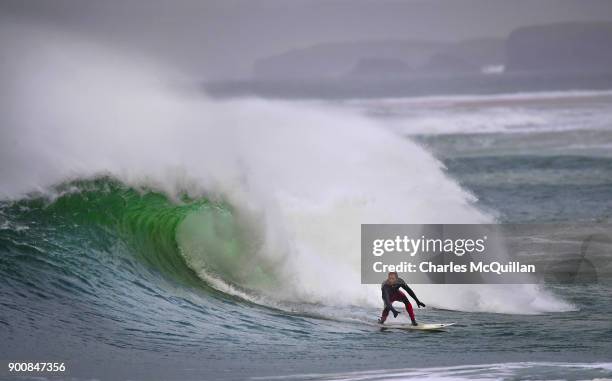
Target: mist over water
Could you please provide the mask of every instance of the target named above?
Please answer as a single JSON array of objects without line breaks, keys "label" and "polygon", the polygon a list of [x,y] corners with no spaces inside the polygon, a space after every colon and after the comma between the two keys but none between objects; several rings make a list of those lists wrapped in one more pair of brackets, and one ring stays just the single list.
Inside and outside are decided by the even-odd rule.
[{"label": "mist over water", "polygon": [[[473,205],[475,199],[445,174],[442,164],[420,146],[351,111],[313,104],[303,105],[252,99],[217,102],[176,86],[182,80],[177,73],[91,42],[57,31],[6,24],[2,26],[3,44],[11,47],[12,54],[2,62],[3,81],[11,90],[2,110],[1,193],[8,199],[19,200],[36,191],[53,198],[53,186],[75,180],[109,176],[136,190],[160,192],[179,204],[182,196],[225,203],[230,207],[218,215],[207,210],[190,213],[178,225],[175,239],[186,264],[208,284],[220,290],[275,306],[277,301],[314,303],[332,306],[347,305],[379,306],[379,288],[359,285],[359,228],[361,223],[479,223],[493,220]],[[567,310],[573,307],[535,286],[418,286],[418,293],[433,306],[455,310],[524,313]],[[255,264],[262,264],[262,275],[249,274]],[[239,243],[227,249],[227,242],[238,239]],[[242,255],[228,256],[226,250]],[[206,227],[216,234],[205,234]]]}]

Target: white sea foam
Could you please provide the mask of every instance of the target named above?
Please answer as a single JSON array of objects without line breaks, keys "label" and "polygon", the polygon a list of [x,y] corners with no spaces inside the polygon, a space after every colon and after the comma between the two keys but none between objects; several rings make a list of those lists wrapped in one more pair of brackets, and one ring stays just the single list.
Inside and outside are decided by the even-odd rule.
[{"label": "white sea foam", "polygon": [[[177,79],[175,73],[60,32],[5,24],[0,27],[0,37],[8,54],[0,66],[0,77],[5,85],[1,112],[0,167],[0,195],[15,199],[32,190],[41,190],[70,179],[110,174],[133,186],[151,186],[175,197],[180,192],[226,200],[236,208],[236,218],[259,238],[250,254],[258,261],[272,264],[279,278],[292,280],[277,297],[323,304],[357,304],[373,306],[381,304],[378,286],[360,286],[360,223],[471,223],[490,222],[492,218],[472,206],[473,197],[445,175],[441,164],[420,146],[349,110],[340,110],[327,106],[253,100],[217,102],[173,89],[165,80]],[[532,313],[568,310],[571,306],[535,286],[464,286],[419,286],[419,296],[433,306],[460,310],[514,313]],[[189,265],[215,285],[220,279],[207,273],[197,215],[186,220],[177,237]],[[235,272],[249,271],[254,259],[233,263]],[[246,298],[243,292],[259,285],[246,283],[236,293]],[[228,293],[237,288],[216,285]],[[227,275],[236,282],[244,278]]]},{"label": "white sea foam", "polygon": [[[392,380],[396,381],[407,380],[442,380],[446,381],[522,379],[526,377],[530,379],[558,379],[609,380],[612,375],[612,363],[574,363],[552,362],[517,362],[513,363],[503,363],[421,368],[413,368],[382,370],[377,370],[337,373],[318,373],[265,377],[268,380],[307,380],[378,381]],[[259,380],[265,378],[253,377],[252,380]]]},{"label": "white sea foam", "polygon": [[525,133],[582,130],[610,130],[612,126],[612,91],[564,91],[558,92],[524,93],[489,95],[464,95],[387,99],[357,100],[345,102],[344,106],[371,115],[382,118],[389,126],[401,134],[412,135],[463,134],[488,133]]}]

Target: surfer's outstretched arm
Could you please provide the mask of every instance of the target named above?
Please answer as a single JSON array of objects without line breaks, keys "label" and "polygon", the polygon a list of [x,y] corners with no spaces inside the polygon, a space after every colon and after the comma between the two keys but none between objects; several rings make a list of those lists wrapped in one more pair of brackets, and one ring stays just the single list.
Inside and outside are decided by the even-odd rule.
[{"label": "surfer's outstretched arm", "polygon": [[420,301],[417,297],[413,290],[405,283],[404,283],[399,286],[402,288],[416,301],[418,307],[425,307],[425,304]]},{"label": "surfer's outstretched arm", "polygon": [[390,298],[389,291],[388,287],[383,287],[382,292],[383,300],[386,308],[393,312],[394,316],[397,316],[398,313],[393,306]]}]

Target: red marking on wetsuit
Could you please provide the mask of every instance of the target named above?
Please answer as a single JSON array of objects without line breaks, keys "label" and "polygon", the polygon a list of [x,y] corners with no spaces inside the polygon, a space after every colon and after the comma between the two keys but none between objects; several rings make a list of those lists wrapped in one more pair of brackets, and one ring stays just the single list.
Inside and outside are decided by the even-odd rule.
[{"label": "red marking on wetsuit", "polygon": [[[415,319],[413,308],[407,296],[401,291],[397,290],[397,291],[389,293],[389,300],[391,304],[394,302],[399,301],[403,302],[408,313],[412,321],[416,320]],[[381,322],[384,322],[387,318],[390,311],[389,307],[385,307],[382,313]]]}]

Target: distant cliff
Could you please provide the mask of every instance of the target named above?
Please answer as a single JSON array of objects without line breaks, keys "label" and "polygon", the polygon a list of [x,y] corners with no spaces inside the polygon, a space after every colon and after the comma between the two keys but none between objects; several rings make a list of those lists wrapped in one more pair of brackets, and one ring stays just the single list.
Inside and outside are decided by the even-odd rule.
[{"label": "distant cliff", "polygon": [[321,44],[263,58],[255,62],[252,78],[240,81],[210,82],[204,85],[209,94],[220,97],[239,96],[259,96],[286,99],[290,98],[333,99],[417,96],[447,94],[487,94],[538,91],[589,90],[612,90],[612,23],[597,23],[567,23],[522,27],[512,32],[507,39],[487,38],[448,42],[408,40],[351,41]]},{"label": "distant cliff", "polygon": [[532,26],[520,28],[511,33],[506,44],[506,70],[517,72],[546,72],[551,73],[574,72],[612,72],[612,23],[603,22],[601,23],[566,23]]},{"label": "distant cliff", "polygon": [[[338,78],[355,71],[360,72],[367,66],[368,74],[374,74],[371,69],[381,63],[385,69],[389,61],[400,61],[407,66],[415,66],[424,63],[428,56],[442,45],[440,43],[432,42],[382,40],[380,41],[360,41],[329,43],[293,50],[277,55],[257,60],[254,65],[253,77],[257,79],[269,80]],[[370,61],[374,56],[379,62]]]},{"label": "distant cliff", "polygon": [[283,80],[362,77],[367,78],[392,78],[417,76],[430,72],[465,72],[467,67],[472,71],[478,71],[482,66],[503,63],[504,40],[496,39],[481,39],[458,42],[446,42],[403,40],[388,40],[327,43],[290,51],[274,56],[263,58],[254,63],[253,78],[259,80]]},{"label": "distant cliff", "polygon": [[355,66],[347,73],[347,76],[352,77],[376,79],[377,78],[400,77],[405,77],[410,75],[412,71],[411,67],[403,61],[395,58],[387,58],[383,59],[374,57],[372,58],[366,58],[359,60]]}]

